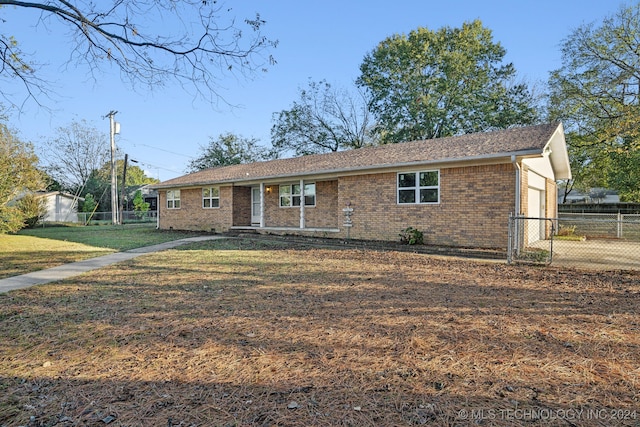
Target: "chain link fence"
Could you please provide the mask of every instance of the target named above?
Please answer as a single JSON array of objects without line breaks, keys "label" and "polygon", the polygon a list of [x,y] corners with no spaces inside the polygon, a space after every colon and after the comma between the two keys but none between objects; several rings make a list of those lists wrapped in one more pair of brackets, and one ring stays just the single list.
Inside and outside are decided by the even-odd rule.
[{"label": "chain link fence", "polygon": [[[77,213],[79,223],[87,225],[93,225],[112,224],[112,212],[95,212],[93,213]],[[135,211],[124,211],[122,214],[122,223],[152,223],[157,221],[157,211],[149,211],[145,212]]]},{"label": "chain link fence", "polygon": [[509,263],[553,264],[559,266],[605,269],[640,269],[640,214],[601,214],[579,213],[561,213],[558,218],[531,218],[513,215],[509,220],[509,239],[507,255]]},{"label": "chain link fence", "polygon": [[509,225],[507,259],[509,263],[551,264],[553,257],[553,237],[555,233],[557,225],[553,219],[518,216],[510,216]]}]

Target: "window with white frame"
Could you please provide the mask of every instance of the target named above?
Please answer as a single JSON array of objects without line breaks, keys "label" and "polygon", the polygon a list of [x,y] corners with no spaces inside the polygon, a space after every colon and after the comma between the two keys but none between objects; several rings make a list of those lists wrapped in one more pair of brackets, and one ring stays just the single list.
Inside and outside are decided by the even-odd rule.
[{"label": "window with white frame", "polygon": [[435,204],[439,203],[439,170],[433,171],[411,172],[398,173],[397,187],[398,193],[397,199],[399,204]]},{"label": "window with white frame", "polygon": [[[280,203],[280,207],[293,207],[300,206],[302,196],[300,184],[285,184],[279,186]],[[315,206],[316,192],[315,183],[304,184],[304,206]]]},{"label": "window with white frame", "polygon": [[219,208],[220,204],[219,187],[208,187],[206,188],[202,188],[202,204],[203,208]]},{"label": "window with white frame", "polygon": [[167,193],[167,208],[170,209],[179,209],[180,207],[180,190],[168,190]]}]

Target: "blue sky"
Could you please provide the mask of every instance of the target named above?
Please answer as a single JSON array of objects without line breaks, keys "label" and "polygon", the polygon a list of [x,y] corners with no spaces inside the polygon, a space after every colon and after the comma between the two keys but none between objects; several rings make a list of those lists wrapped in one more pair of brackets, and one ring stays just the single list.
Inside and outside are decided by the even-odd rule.
[{"label": "blue sky", "polygon": [[[48,63],[41,76],[54,83],[55,99],[40,99],[48,110],[28,101],[19,112],[10,113],[10,124],[22,137],[39,147],[42,140],[54,136],[56,128],[70,124],[72,120],[83,120],[108,134],[109,122],[103,117],[111,110],[119,111],[115,118],[121,125],[121,132],[116,139],[119,150],[138,162],[148,175],[164,181],[184,174],[189,160],[200,153],[200,147],[208,144],[210,138],[227,132],[258,139],[264,145],[269,145],[273,114],[289,108],[298,97],[298,88],[306,86],[308,81],[324,79],[336,86],[349,88],[358,76],[363,57],[381,41],[392,34],[406,33],[420,26],[435,30],[444,26],[459,27],[465,22],[478,19],[493,32],[494,42],[500,42],[507,51],[505,61],[513,63],[520,77],[532,82],[545,82],[550,71],[560,66],[560,43],[575,28],[585,23],[600,22],[619,8],[620,3],[597,0],[497,0],[493,1],[469,0],[321,1],[290,0],[276,1],[243,0],[225,2],[240,19],[253,16],[258,12],[267,22],[263,34],[280,42],[272,52],[277,62],[267,73],[260,73],[249,81],[232,77],[221,80],[220,93],[233,108],[224,103],[212,104],[196,98],[176,84],[151,91],[144,88],[133,90],[112,69],[97,73],[95,82],[88,70],[67,64],[71,47],[63,27],[37,25],[39,14],[33,11],[4,7],[0,9],[0,19],[5,20],[3,31],[14,36],[25,52],[33,52],[35,61]],[[19,90],[15,88],[2,87],[5,93]],[[40,152],[41,158],[46,159],[46,153]]]}]

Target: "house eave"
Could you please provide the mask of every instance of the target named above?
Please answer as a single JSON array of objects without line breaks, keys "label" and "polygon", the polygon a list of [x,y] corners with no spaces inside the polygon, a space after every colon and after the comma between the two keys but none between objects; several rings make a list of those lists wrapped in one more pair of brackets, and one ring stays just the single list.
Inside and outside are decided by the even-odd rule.
[{"label": "house eave", "polygon": [[222,180],[207,180],[197,181],[181,184],[157,184],[150,187],[154,189],[192,188],[210,185],[250,185],[281,181],[297,178],[313,177],[317,179],[325,179],[336,177],[378,173],[391,170],[396,170],[419,167],[453,167],[457,164],[462,165],[480,165],[504,163],[511,163],[512,155],[519,159],[543,156],[543,149],[532,149],[514,152],[505,152],[479,156],[412,161],[389,164],[369,165],[355,167],[313,171],[295,172],[284,174],[260,176]]}]

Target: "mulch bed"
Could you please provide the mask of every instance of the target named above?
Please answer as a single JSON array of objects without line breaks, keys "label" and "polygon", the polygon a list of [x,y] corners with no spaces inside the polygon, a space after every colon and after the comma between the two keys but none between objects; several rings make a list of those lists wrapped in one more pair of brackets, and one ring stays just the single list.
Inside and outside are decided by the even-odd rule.
[{"label": "mulch bed", "polygon": [[420,426],[640,425],[640,344],[640,272],[622,271],[602,272],[506,265],[502,263],[440,258],[418,253],[362,247],[327,248],[314,241],[286,242],[276,239],[238,239],[201,243],[149,255],[65,281],[0,296],[0,426]]}]

